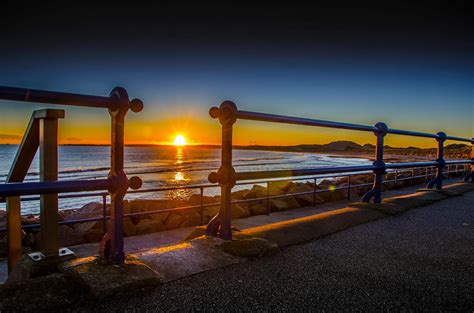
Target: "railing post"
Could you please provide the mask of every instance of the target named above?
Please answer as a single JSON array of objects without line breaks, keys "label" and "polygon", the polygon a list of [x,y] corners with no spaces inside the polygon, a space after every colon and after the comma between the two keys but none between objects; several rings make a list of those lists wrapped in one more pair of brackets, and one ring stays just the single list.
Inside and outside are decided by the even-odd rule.
[{"label": "railing post", "polygon": [[443,170],[446,165],[446,163],[444,159],[444,143],[446,139],[447,135],[443,132],[439,132],[438,131],[436,140],[438,144],[437,147],[437,157],[436,161],[437,163],[436,167],[437,169],[436,173],[436,177],[431,181],[428,183],[427,188],[432,189],[436,184],[436,189],[442,189],[443,171]]},{"label": "railing post", "polygon": [[[64,110],[43,109],[34,111],[32,115],[28,126],[14,160],[10,171],[6,180],[8,182],[21,182],[23,181],[32,162],[38,148],[40,145],[40,181],[56,181],[58,176],[58,155],[57,151],[58,139],[58,118],[64,118]],[[40,199],[41,245],[41,253],[33,253],[29,255],[35,260],[41,260],[45,257],[56,257],[59,253],[58,226],[57,222],[58,216],[58,203],[57,194],[50,194],[48,195],[41,195]],[[21,256],[22,252],[21,241],[22,237],[21,233],[21,206],[20,197],[10,197],[6,199],[8,230],[8,270],[10,273]]]},{"label": "railing post", "polygon": [[271,213],[270,208],[270,204],[269,200],[270,194],[270,181],[267,181],[267,182],[266,186],[267,184],[266,197],[266,205],[267,215],[269,215]]},{"label": "railing post", "polygon": [[350,200],[351,198],[351,175],[348,175],[348,189],[347,194],[348,192],[347,199]]},{"label": "railing post", "polygon": [[313,193],[313,207],[316,203],[316,197],[317,183],[317,179],[315,176],[314,180]]},{"label": "railing post", "polygon": [[107,196],[108,195],[104,194],[102,196],[102,217],[103,225],[102,224],[103,231],[104,236],[107,232],[107,227],[106,222],[107,224],[106,208]]},{"label": "railing post", "polygon": [[232,240],[231,223],[232,210],[231,207],[231,191],[236,182],[235,171],[232,165],[232,137],[233,125],[236,120],[237,107],[232,101],[224,101],[219,108],[215,107],[211,108],[209,113],[212,118],[218,118],[222,126],[222,138],[221,165],[218,171],[210,174],[208,178],[211,183],[219,183],[221,190],[221,205],[218,213],[215,217],[211,219],[207,226],[206,235],[218,237],[225,240]]},{"label": "railing post", "polygon": [[472,138],[471,145],[472,145],[471,150],[471,172],[465,176],[464,181],[466,182],[470,182],[468,181],[474,182],[474,138]]},{"label": "railing post", "polygon": [[[129,181],[124,171],[124,132],[125,116],[130,108],[135,112],[141,111],[144,105],[137,99],[130,101],[127,93],[125,89],[120,87],[115,87],[109,96],[117,101],[117,107],[113,109],[109,109],[109,113],[111,117],[111,168],[107,178],[112,182],[112,186],[109,191],[111,201],[110,222],[110,226],[100,245],[99,253],[103,257],[107,259],[113,264],[121,264],[124,262],[123,229],[124,197],[127,191],[129,185]],[[135,182],[141,186],[141,181],[137,178]]]},{"label": "railing post", "polygon": [[362,202],[369,202],[373,196],[374,203],[381,203],[382,182],[383,176],[386,172],[386,166],[383,160],[384,138],[387,133],[388,129],[387,125],[379,121],[374,127],[375,128],[374,133],[376,135],[377,141],[375,155],[375,160],[372,164],[375,166],[374,173],[374,183],[372,189],[367,192],[362,198]]},{"label": "railing post", "polygon": [[200,187],[200,224],[203,225],[204,223],[204,214],[203,209],[204,211],[203,204],[204,188],[202,187]]},{"label": "railing post", "polygon": [[[58,177],[58,118],[45,118],[40,120],[40,181],[57,181]],[[41,251],[45,257],[54,257],[58,256],[59,247],[58,228],[58,194],[49,194],[45,195],[40,195],[40,219],[41,229],[40,233],[41,241],[40,239]]]}]

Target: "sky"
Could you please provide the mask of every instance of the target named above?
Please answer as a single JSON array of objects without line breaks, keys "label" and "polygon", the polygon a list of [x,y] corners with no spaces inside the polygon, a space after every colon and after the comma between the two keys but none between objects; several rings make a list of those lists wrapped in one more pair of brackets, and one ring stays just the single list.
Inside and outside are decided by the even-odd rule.
[{"label": "sky", "polygon": [[[238,109],[371,125],[383,120],[389,127],[435,133],[442,130],[452,136],[473,137],[474,48],[471,15],[466,2],[452,2],[450,6],[405,4],[388,7],[338,7],[298,5],[239,5],[232,3],[213,5],[197,4],[189,5],[163,4],[127,6],[123,5],[51,4],[40,3],[37,7],[21,2],[6,3],[0,14],[0,85],[107,96],[116,85],[126,88],[131,98],[140,98],[146,106],[141,113],[128,113],[126,127],[126,142],[130,144],[170,143],[177,134],[183,134],[190,144],[218,144],[220,140],[220,124],[208,116],[208,109],[226,100],[235,101]],[[375,142],[373,134],[238,120],[235,126],[234,144],[286,145],[324,143],[336,140],[351,140],[362,144]],[[60,121],[60,143],[105,144],[110,140],[109,116],[105,110],[62,106],[66,111],[66,118]],[[53,105],[0,101],[0,143],[18,143],[23,134],[32,111]],[[432,140],[390,135],[386,139],[387,144],[395,146],[435,146]]]}]

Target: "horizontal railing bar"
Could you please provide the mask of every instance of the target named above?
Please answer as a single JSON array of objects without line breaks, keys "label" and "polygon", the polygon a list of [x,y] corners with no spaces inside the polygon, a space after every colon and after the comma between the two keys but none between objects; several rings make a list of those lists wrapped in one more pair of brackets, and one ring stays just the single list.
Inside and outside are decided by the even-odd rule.
[{"label": "horizontal railing bar", "polygon": [[86,95],[82,94],[60,92],[31,89],[0,86],[0,99],[4,100],[23,101],[64,105],[68,105],[99,108],[116,109],[118,104],[117,101],[110,97]]},{"label": "horizontal railing bar", "polygon": [[326,168],[305,169],[293,170],[280,170],[266,171],[244,172],[237,172],[235,176],[237,181],[244,180],[259,179],[263,179],[283,177],[302,176],[308,176],[313,175],[333,173],[354,172],[366,171],[373,170],[375,167],[372,165],[368,165],[364,166],[349,166]]},{"label": "horizontal railing bar", "polygon": [[156,188],[146,189],[132,190],[127,192],[127,194],[140,193],[152,192],[169,191],[184,189],[195,189],[206,188],[219,187],[219,185],[217,184],[204,184],[202,185],[196,184],[192,185],[188,185],[169,187]]},{"label": "horizontal railing bar", "polygon": [[437,165],[439,163],[435,161],[430,161],[432,162],[420,162],[400,163],[396,163],[386,164],[386,168],[389,169],[398,169],[413,168],[432,167]]},{"label": "horizontal railing bar", "polygon": [[439,137],[435,134],[425,133],[421,132],[409,131],[404,130],[392,129],[388,128],[387,133],[391,134],[395,134],[400,135],[418,137],[433,138],[435,139]]},{"label": "horizontal railing bar", "polygon": [[62,181],[40,182],[10,183],[0,184],[0,197],[9,197],[27,195],[47,194],[71,192],[89,191],[106,190],[112,185],[108,179],[98,179],[96,180],[80,180]]},{"label": "horizontal railing bar", "polygon": [[[219,201],[214,203],[209,203],[201,205],[197,205],[165,209],[155,210],[151,211],[130,213],[124,214],[124,217],[138,216],[143,215],[156,214],[181,210],[211,207],[220,205]],[[71,220],[64,220],[57,223],[60,225],[67,225],[95,221],[104,221],[104,216],[99,217]],[[303,195],[308,194],[330,192],[330,189],[318,189],[315,191],[311,191],[295,193],[290,193],[281,195],[271,196],[267,199],[283,198],[283,197]],[[268,197],[260,197],[256,198],[238,200],[234,200],[230,203],[234,204],[263,201]],[[418,178],[425,178],[425,175],[419,175],[419,176],[400,178],[387,180],[383,180],[383,183],[398,182],[396,181],[410,180]],[[41,224],[31,224],[22,226],[22,229],[32,229],[39,228]],[[350,188],[365,187],[372,186],[372,183],[364,183],[362,184],[355,184],[350,186]],[[349,186],[338,186],[333,190],[347,190]],[[7,228],[0,228],[0,233],[7,231]],[[462,172],[462,170],[454,170],[452,173]],[[109,220],[111,216],[106,216],[105,219]],[[356,175],[358,174],[349,174],[343,176]],[[430,172],[429,176],[433,176],[434,174]]]},{"label": "horizontal railing bar", "polygon": [[321,120],[295,117],[279,115],[238,110],[236,113],[236,117],[240,119],[259,121],[273,122],[278,123],[293,124],[311,126],[324,127],[353,130],[374,132],[375,130],[374,126],[361,125],[355,124]]},{"label": "horizontal railing bar", "polygon": [[448,160],[450,161],[445,161],[446,165],[450,165],[463,164],[474,164],[474,160]]},{"label": "horizontal railing bar", "polygon": [[[168,191],[184,189],[216,188],[220,186],[217,184],[206,184],[202,185],[196,184],[198,185],[188,185],[172,187],[160,188],[145,189],[135,190],[129,190],[126,194],[136,193],[134,194],[153,192]],[[373,172],[369,171],[362,171],[355,174],[351,173],[338,175],[312,176],[299,178],[276,179],[269,182],[296,181],[311,180],[315,178],[320,179],[340,177],[345,177],[357,175],[370,174]],[[80,198],[92,197],[99,196],[108,195],[108,192],[99,192],[97,193],[64,194],[58,196],[59,199]],[[246,181],[238,182],[234,185],[239,185],[260,184],[268,182],[268,180],[256,180],[252,181]],[[474,161],[468,160],[460,160],[458,161],[446,161],[446,165],[467,164],[473,164]],[[39,200],[41,197],[28,197],[20,199],[22,202],[35,201]],[[5,202],[5,198],[0,196],[0,203]],[[394,173],[394,171],[387,168],[388,169],[387,173]],[[411,165],[409,168],[405,166],[400,168],[410,169]],[[393,167],[391,164],[389,167]],[[424,167],[430,167],[429,165]]]},{"label": "horizontal railing bar", "polygon": [[[236,115],[237,118],[247,120],[261,121],[278,123],[302,125],[311,126],[332,128],[374,132],[377,129],[373,126],[339,122],[323,120],[304,118],[256,112],[237,110]],[[436,138],[440,137],[436,134],[434,134],[388,128],[387,133],[390,134],[394,134],[408,136],[430,138]],[[447,136],[446,139],[451,140],[468,142],[473,143],[473,139],[461,138],[462,137]]]},{"label": "horizontal railing bar", "polygon": [[447,136],[446,139],[449,140],[458,141],[469,142],[474,144],[474,140],[472,139],[458,137],[452,136]]}]

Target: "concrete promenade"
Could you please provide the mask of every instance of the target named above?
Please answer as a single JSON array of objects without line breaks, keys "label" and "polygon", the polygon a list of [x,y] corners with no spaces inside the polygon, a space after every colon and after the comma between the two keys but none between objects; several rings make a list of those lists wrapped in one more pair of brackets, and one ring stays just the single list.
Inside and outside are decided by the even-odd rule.
[{"label": "concrete promenade", "polygon": [[376,310],[459,311],[472,312],[474,308],[474,191],[463,195],[411,210],[402,214],[385,218],[359,225],[315,241],[287,248],[273,256],[237,264],[167,283],[153,290],[136,293],[108,300],[79,302],[71,309],[79,311],[123,311],[132,312],[145,310],[156,311],[306,311],[372,311]]},{"label": "concrete promenade", "polygon": [[[350,203],[358,200],[354,197],[351,201],[347,200],[325,203],[312,207],[308,207],[279,212],[275,212],[269,215],[259,215],[232,221],[234,227],[241,229],[245,229],[277,222],[299,218],[346,207]],[[194,227],[186,227],[157,233],[128,237],[125,238],[125,252],[131,253],[145,249],[159,247],[179,243],[191,232]],[[98,254],[99,243],[91,243],[70,247],[78,257],[84,257]],[[392,197],[416,192],[416,190],[425,186],[425,184],[421,184],[388,191],[383,193],[384,198]],[[5,282],[7,278],[7,259],[0,259],[0,284]],[[459,178],[444,179],[444,184],[459,182]]]}]

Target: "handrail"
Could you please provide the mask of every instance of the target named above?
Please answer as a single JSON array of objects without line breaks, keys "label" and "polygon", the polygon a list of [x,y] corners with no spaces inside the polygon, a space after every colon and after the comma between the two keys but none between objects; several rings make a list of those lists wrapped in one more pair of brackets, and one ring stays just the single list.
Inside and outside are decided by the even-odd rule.
[{"label": "handrail", "polygon": [[[332,190],[347,190],[349,200],[351,193],[351,189],[371,185],[371,183],[365,183],[361,184],[349,184],[346,186],[337,186],[332,189],[319,189],[307,192],[287,193],[281,195],[261,197],[241,200],[232,200],[232,204],[246,203],[280,198],[299,195],[329,192]],[[101,193],[71,194],[59,195],[59,198],[69,198],[102,196],[103,215],[96,217],[59,221],[58,225],[71,225],[81,223],[96,221],[105,221],[111,219],[106,214],[106,201],[107,191]],[[221,202],[206,203],[205,205],[201,200],[201,204],[167,209],[160,209],[140,212],[128,213],[124,214],[124,217],[139,216],[144,216],[159,213],[169,212],[183,210],[198,209],[202,210],[207,207],[218,206]],[[127,194],[136,193],[143,193],[164,191],[186,189],[195,189],[214,188],[220,186],[215,184],[194,184],[190,185],[186,185],[170,187],[142,189],[128,192]],[[302,180],[308,181],[313,181],[317,179],[348,177],[350,182],[352,176],[362,175],[365,173],[358,173],[352,174],[348,173],[344,173],[339,175],[329,175],[313,177],[280,179],[270,181],[273,182],[297,181]],[[420,178],[428,178],[428,172],[422,175],[412,176],[404,178],[397,177],[404,172],[402,168],[401,172],[395,170],[389,173],[395,174],[395,179],[387,179],[382,182],[387,183]],[[237,183],[235,185],[267,184],[271,182],[267,180],[260,180],[258,181],[248,181]],[[40,227],[40,224],[22,225],[22,229],[26,230]],[[39,200],[39,198],[22,198],[21,202]],[[5,232],[7,228],[0,228],[0,232]],[[459,169],[456,168],[452,173],[459,173]],[[200,193],[201,197],[204,196],[203,192]],[[201,220],[201,224],[205,223]]]},{"label": "handrail", "polygon": [[[256,179],[287,177],[306,176],[323,174],[336,173],[353,172],[370,171],[374,169],[374,165],[367,165],[365,166],[348,166],[336,167],[318,168],[310,169],[288,170],[257,171],[251,172],[240,172],[236,173],[235,177],[236,181]],[[216,175],[210,175],[209,178],[210,182],[218,182],[220,178]]]},{"label": "handrail", "polygon": [[[382,203],[382,189],[383,177],[388,169],[399,169],[413,167],[428,167],[435,166],[437,170],[436,177],[428,183],[427,188],[442,189],[443,169],[448,164],[474,164],[474,150],[470,161],[458,160],[447,163],[444,159],[444,141],[451,140],[469,142],[474,145],[474,138],[469,139],[460,137],[448,136],[442,131],[435,134],[390,128],[384,123],[380,122],[372,126],[323,120],[238,110],[237,106],[231,101],[223,101],[220,106],[211,108],[209,113],[212,118],[218,118],[222,126],[222,152],[221,165],[218,171],[210,174],[208,178],[211,183],[218,183],[221,187],[221,207],[218,213],[208,224],[206,234],[212,236],[217,236],[228,241],[232,238],[231,227],[231,205],[230,196],[231,190],[237,181],[253,179],[309,175],[313,174],[350,171],[359,171],[372,170],[374,174],[374,180],[373,187],[362,198],[362,202],[368,202],[373,198],[374,203]],[[375,160],[371,166],[354,166],[330,168],[318,168],[299,170],[289,170],[246,172],[236,172],[232,164],[232,139],[233,125],[238,119],[321,127],[336,129],[342,129],[371,132],[376,136]],[[384,137],[388,134],[419,137],[436,139],[437,145],[437,159],[432,162],[424,162],[385,164],[384,159]],[[474,180],[474,165],[472,165],[472,173],[466,179]]]},{"label": "handrail", "polygon": [[[41,194],[41,207],[42,217],[41,221],[45,226],[42,233],[41,250],[44,256],[58,262],[58,257],[62,250],[57,249],[59,243],[57,233],[53,228],[57,226],[57,213],[53,212],[57,209],[58,193],[63,192],[106,190],[110,193],[111,201],[111,214],[109,231],[104,237],[100,247],[99,253],[114,264],[120,264],[124,262],[123,237],[123,200],[128,188],[140,188],[141,180],[137,177],[128,178],[124,171],[124,141],[125,117],[129,111],[140,112],[143,108],[143,102],[138,99],[129,99],[127,91],[121,87],[117,87],[112,90],[108,97],[32,89],[0,86],[0,100],[8,100],[28,102],[36,102],[60,105],[67,105],[107,109],[111,120],[111,163],[108,179],[63,181],[57,181],[57,136],[57,118],[63,117],[64,113],[51,117],[45,116],[49,111],[42,111],[33,115],[32,120],[36,123],[30,132],[25,135],[23,142],[26,153],[18,153],[18,167],[11,170],[16,173],[25,174],[34,154],[39,144],[41,151],[42,165],[40,174],[41,182],[23,183],[20,177],[0,186],[0,197],[7,197],[7,203],[9,229],[9,238],[17,238],[13,241],[9,240],[9,272],[21,255],[21,239],[20,202],[19,196]],[[42,133],[36,131],[38,127],[36,119],[42,119],[41,123],[49,125],[48,128],[42,128]],[[40,135],[44,140],[39,141]],[[35,261],[43,257],[36,257]]]},{"label": "handrail", "polygon": [[[8,183],[0,184],[0,197],[10,197],[27,195],[50,194],[85,191],[112,190],[117,188],[111,179],[96,179],[94,180],[80,180],[60,181],[38,182],[12,183]],[[129,180],[128,187],[135,189],[139,189],[141,185],[141,181],[137,177],[133,177]]]},{"label": "handrail", "polygon": [[[238,110],[235,113],[235,117],[239,119],[279,123],[321,127],[339,129],[345,129],[349,130],[373,132],[377,130],[376,127],[372,126],[358,124],[346,123],[324,120],[304,118],[289,116],[264,113]],[[388,128],[386,132],[389,134],[393,134],[418,137],[433,138],[439,138],[439,135],[435,134]],[[474,143],[473,139],[450,136],[446,136],[446,140],[460,141]],[[218,108],[212,108],[210,113],[212,117],[219,117]]]},{"label": "handrail", "polygon": [[[40,90],[12,87],[0,86],[0,99],[3,100],[24,101],[29,102],[36,102],[61,105],[67,105],[87,107],[98,108],[104,108],[114,110],[118,109],[123,100],[118,97],[114,96],[109,97],[88,95],[73,93]],[[130,102],[130,109],[134,112],[140,112],[143,108],[143,102],[139,99],[132,99]]]}]

